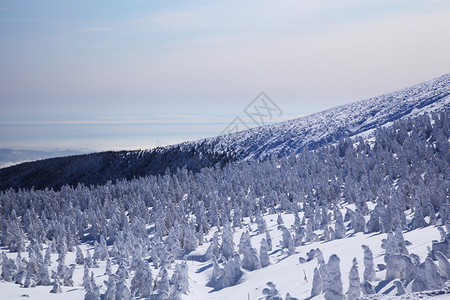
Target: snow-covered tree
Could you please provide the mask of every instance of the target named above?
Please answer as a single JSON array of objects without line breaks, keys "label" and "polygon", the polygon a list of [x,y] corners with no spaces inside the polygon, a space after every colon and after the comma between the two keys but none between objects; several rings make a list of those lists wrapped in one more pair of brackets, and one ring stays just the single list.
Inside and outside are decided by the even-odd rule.
[{"label": "snow-covered tree", "polygon": [[265,221],[262,216],[258,213],[256,216],[256,221],[259,234],[263,234],[266,230],[267,226]]},{"label": "snow-covered tree", "polygon": [[353,264],[350,270],[349,275],[349,286],[347,294],[349,300],[352,299],[357,299],[360,295],[360,280],[356,257],[353,260]]},{"label": "snow-covered tree", "polygon": [[263,268],[269,265],[270,263],[270,258],[268,253],[268,249],[269,247],[267,243],[265,238],[264,237],[261,241],[260,252],[259,257],[260,263]]},{"label": "snow-covered tree", "polygon": [[266,231],[266,236],[265,238],[268,246],[267,250],[268,248],[268,251],[272,251],[272,239],[268,231]]},{"label": "snow-covered tree", "polygon": [[315,268],[314,269],[314,273],[312,285],[311,294],[311,298],[316,296],[322,293],[323,287],[323,283],[322,278],[319,271],[317,267]]},{"label": "snow-covered tree", "polygon": [[169,282],[168,273],[166,269],[164,268],[163,268],[160,273],[161,274],[156,286],[156,292],[157,294],[160,298],[166,295],[168,296],[170,291],[169,290],[170,287]]},{"label": "snow-covered tree", "polygon": [[405,255],[399,254],[387,254],[384,258],[386,265],[386,280],[393,280],[399,278],[404,278],[406,283],[412,282],[416,276],[416,268],[413,263],[410,257]]},{"label": "snow-covered tree", "polygon": [[326,265],[326,276],[325,281],[323,286],[326,300],[333,300],[344,299],[343,289],[341,277],[340,266],[340,260],[337,255],[333,254],[329,259],[328,263]]},{"label": "snow-covered tree", "polygon": [[245,247],[243,251],[242,267],[247,270],[250,271],[256,270],[261,268],[261,263],[260,263],[256,249],[249,247]]},{"label": "snow-covered tree", "polygon": [[222,256],[226,259],[227,259],[231,258],[234,254],[234,246],[233,233],[228,223],[226,223],[223,228],[222,238],[222,242],[220,248],[220,252]]},{"label": "snow-covered tree", "polygon": [[435,254],[436,259],[437,259],[440,272],[442,276],[445,280],[450,280],[450,264],[449,260],[440,252],[438,250]]},{"label": "snow-covered tree", "polygon": [[398,280],[396,280],[395,282],[394,280],[395,287],[396,285],[397,293],[396,291],[396,296],[400,296],[406,294],[405,286],[404,286],[403,282],[402,282]]},{"label": "snow-covered tree", "polygon": [[76,261],[75,259],[76,264],[80,265],[84,264],[84,256],[82,252],[82,251],[78,245],[76,245]]},{"label": "snow-covered tree", "polygon": [[263,289],[262,292],[265,296],[265,300],[282,300],[281,296],[280,296],[278,291],[276,288],[275,284],[272,282],[268,282],[265,284],[269,287]]},{"label": "snow-covered tree", "polygon": [[50,293],[54,293],[57,294],[62,293],[62,289],[61,287],[62,285],[60,281],[59,277],[56,276],[54,279],[53,283],[53,287],[51,291],[50,292]]},{"label": "snow-covered tree", "polygon": [[363,277],[364,281],[372,281],[374,280],[376,275],[375,270],[372,251],[370,250],[369,246],[365,245],[361,245],[364,251],[364,270]]},{"label": "snow-covered tree", "polygon": [[134,297],[138,297],[149,298],[152,292],[153,284],[153,279],[151,270],[148,264],[143,261],[142,260],[137,269],[131,282],[131,286],[130,287],[131,293]]},{"label": "snow-covered tree", "polygon": [[173,290],[181,293],[186,294],[189,292],[188,271],[188,267],[186,263],[187,262],[184,262],[180,263],[175,266],[175,270],[169,283],[173,286]]},{"label": "snow-covered tree", "polygon": [[444,287],[444,282],[438,270],[438,268],[430,257],[427,257],[425,261],[417,266],[417,275],[412,283],[411,288],[413,292],[418,292],[426,290],[435,290],[440,289]]},{"label": "snow-covered tree", "polygon": [[66,286],[71,286],[71,288],[74,284],[73,279],[72,279],[75,269],[75,265],[73,265],[70,267],[65,269],[64,276],[63,285]]}]

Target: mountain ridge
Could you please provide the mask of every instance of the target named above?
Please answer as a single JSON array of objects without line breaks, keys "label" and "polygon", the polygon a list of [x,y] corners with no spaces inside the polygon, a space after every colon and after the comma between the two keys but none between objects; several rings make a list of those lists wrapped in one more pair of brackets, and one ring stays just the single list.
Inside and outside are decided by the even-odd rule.
[{"label": "mountain ridge", "polygon": [[[204,141],[212,143],[225,144],[229,147],[246,147],[250,139],[252,144],[260,145],[258,149],[249,149],[243,159],[249,159],[253,158],[260,159],[272,154],[283,155],[288,155],[291,149],[298,151],[305,147],[310,150],[345,137],[351,137],[410,115],[412,116],[420,114],[428,110],[432,111],[450,108],[450,74],[446,74],[436,78],[404,89],[333,108],[306,116],[270,125],[250,129],[234,134],[206,139]],[[294,131],[301,132],[301,138],[293,139],[287,152],[282,149],[275,147],[280,141],[292,138],[283,133]],[[264,143],[254,138],[271,135],[274,131],[278,131],[279,136]],[[336,125],[333,133],[317,130],[321,126],[329,126],[330,123]],[[269,153],[263,153],[268,149],[274,149]],[[394,106],[390,102],[391,101],[396,105]],[[365,114],[360,113],[365,110]]]}]

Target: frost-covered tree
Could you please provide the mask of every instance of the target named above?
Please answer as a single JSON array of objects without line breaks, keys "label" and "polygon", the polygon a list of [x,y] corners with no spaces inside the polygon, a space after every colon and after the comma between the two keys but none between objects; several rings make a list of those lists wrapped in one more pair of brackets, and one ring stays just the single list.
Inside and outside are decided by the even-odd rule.
[{"label": "frost-covered tree", "polygon": [[82,252],[82,251],[78,245],[76,245],[76,256],[75,263],[79,265],[85,264],[84,263],[84,256]]},{"label": "frost-covered tree", "polygon": [[223,275],[223,269],[221,268],[220,267],[215,256],[213,256],[212,259],[212,263],[213,265],[212,270],[209,281],[207,285],[213,287],[217,287],[217,282],[218,284],[219,280]]},{"label": "frost-covered tree", "polygon": [[206,260],[212,259],[213,256],[217,258],[220,257],[220,251],[218,237],[218,232],[215,232],[213,236],[212,240],[204,256]]},{"label": "frost-covered tree", "polygon": [[414,292],[418,292],[426,290],[435,290],[440,289],[444,287],[444,283],[438,270],[438,268],[430,257],[427,257],[425,261],[417,266],[417,274],[411,286],[411,290]]},{"label": "frost-covered tree", "polygon": [[372,251],[370,250],[369,246],[365,245],[361,245],[361,246],[364,251],[364,270],[363,277],[364,281],[371,281],[375,280],[376,273],[375,272],[375,268],[374,264]]},{"label": "frost-covered tree", "polygon": [[130,291],[128,287],[124,277],[120,276],[118,276],[118,279],[116,285],[116,299],[132,299],[132,296]]},{"label": "frost-covered tree", "polygon": [[248,248],[252,248],[250,235],[248,231],[246,231],[242,233],[240,238],[240,242],[238,246],[238,253],[243,254],[247,249]]},{"label": "frost-covered tree", "polygon": [[352,264],[353,263],[349,273],[349,286],[347,294],[348,295],[348,299],[357,299],[360,295],[360,280],[356,257],[355,259],[354,257]]},{"label": "frost-covered tree", "polygon": [[[183,262],[181,263],[180,263],[175,266],[175,270],[169,283],[173,286],[173,290],[177,292],[175,293],[171,293],[178,295],[178,291],[181,293],[186,294],[189,292],[188,271],[188,267],[186,263],[187,262]],[[173,295],[172,298],[174,298]]]},{"label": "frost-covered tree", "polygon": [[263,234],[266,230],[267,226],[265,221],[262,216],[258,213],[256,216],[256,221],[259,234]]},{"label": "frost-covered tree", "polygon": [[103,295],[103,299],[106,300],[116,300],[116,285],[118,280],[118,276],[114,274],[110,274],[108,280],[109,281],[104,281],[106,288],[105,294]]},{"label": "frost-covered tree", "polygon": [[51,248],[49,247],[47,247],[44,258],[44,263],[49,266],[51,265]]},{"label": "frost-covered tree", "polygon": [[263,289],[262,292],[265,296],[265,299],[268,300],[282,300],[282,299],[274,283],[272,282],[268,282],[265,284],[269,287]]},{"label": "frost-covered tree", "polygon": [[440,234],[441,238],[440,242],[441,241],[444,241],[447,235],[446,231],[445,231],[443,226],[438,226],[437,228]]},{"label": "frost-covered tree", "polygon": [[292,243],[292,237],[289,231],[285,226],[281,225],[279,225],[277,229],[282,231],[282,235],[281,246],[284,250],[284,248],[289,248],[290,243]]},{"label": "frost-covered tree", "polygon": [[245,247],[243,251],[242,267],[247,270],[250,271],[256,270],[261,268],[261,263],[260,263],[256,249],[249,247]]},{"label": "frost-covered tree", "polygon": [[312,285],[311,294],[311,298],[316,296],[322,293],[323,287],[323,283],[322,278],[320,274],[318,267],[314,268],[314,272]]},{"label": "frost-covered tree", "polygon": [[105,275],[110,276],[112,273],[112,268],[111,270],[112,265],[111,260],[109,257],[106,264],[105,273]]},{"label": "frost-covered tree", "polygon": [[[302,245],[302,241],[305,236],[305,232],[304,228],[300,225],[299,224],[301,223],[295,223],[292,227],[292,228],[294,231],[294,245],[295,247],[300,246]],[[325,227],[326,229],[326,226]]]},{"label": "frost-covered tree", "polygon": [[57,294],[62,293],[62,289],[61,287],[62,285],[60,281],[59,277],[56,276],[54,279],[53,283],[53,287],[51,291],[50,292],[50,293],[54,293]]},{"label": "frost-covered tree", "polygon": [[14,276],[14,283],[23,286],[23,282],[24,282],[27,276],[27,271],[24,269],[19,269]]},{"label": "frost-covered tree", "polygon": [[361,287],[363,294],[368,295],[376,294],[375,290],[373,286],[369,281],[366,281],[362,283]]},{"label": "frost-covered tree", "polygon": [[222,238],[222,242],[220,248],[220,252],[222,256],[226,259],[227,259],[231,258],[234,254],[234,246],[233,233],[228,223],[226,223],[223,228]]},{"label": "frost-covered tree", "polygon": [[395,285],[397,290],[396,295],[396,296],[400,296],[406,294],[405,286],[404,286],[403,282],[402,282],[398,280],[396,280],[395,282],[394,280],[394,285]]},{"label": "frost-covered tree", "polygon": [[160,298],[166,295],[168,296],[170,291],[169,290],[170,287],[169,282],[168,273],[166,269],[164,268],[163,268],[160,273],[161,274],[156,286],[156,292],[157,294]]},{"label": "frost-covered tree", "polygon": [[433,254],[437,252],[438,251],[445,255],[448,258],[450,258],[450,234],[448,234],[445,239],[444,241],[438,242],[433,242],[432,245],[432,252]]},{"label": "frost-covered tree", "polygon": [[326,265],[326,276],[323,288],[324,288],[325,298],[327,300],[333,300],[344,299],[340,268],[340,260],[337,255],[333,254],[329,259],[328,263]]},{"label": "frost-covered tree", "polygon": [[48,266],[45,262],[39,265],[39,270],[37,276],[37,285],[40,285],[47,286],[51,285],[50,275],[49,274]]},{"label": "frost-covered tree", "polygon": [[170,227],[169,234],[165,241],[164,241],[166,249],[170,255],[171,254],[175,259],[180,259],[182,256],[182,250],[180,244],[180,243],[177,232],[176,232],[174,227]]},{"label": "frost-covered tree", "polygon": [[87,268],[92,268],[93,266],[93,262],[92,257],[89,251],[90,250],[86,250],[85,260],[84,262],[85,266],[89,267]]},{"label": "frost-covered tree", "polygon": [[409,253],[406,247],[406,242],[405,242],[401,227],[399,226],[397,226],[395,230],[395,239],[397,244],[397,248],[398,252],[405,255],[409,255]]},{"label": "frost-covered tree", "polygon": [[387,236],[387,238],[382,240],[382,248],[385,249],[385,253],[386,255],[390,255],[399,253],[398,247],[397,246],[397,242],[392,232],[389,232]]},{"label": "frost-covered tree", "polygon": [[183,239],[183,250],[186,252],[190,252],[195,250],[197,246],[197,241],[196,234],[194,226],[194,224],[190,223],[185,229]]},{"label": "frost-covered tree", "polygon": [[439,269],[441,274],[445,280],[450,280],[450,264],[449,260],[440,252],[438,250],[435,254],[435,256],[438,262]]},{"label": "frost-covered tree", "polygon": [[414,214],[410,227],[411,229],[415,229],[423,227],[427,225],[425,221],[422,207],[419,200],[416,199],[414,202]]},{"label": "frost-covered tree", "polygon": [[2,266],[1,274],[1,278],[6,281],[9,282],[13,281],[14,275],[16,274],[17,270],[17,266],[14,260],[7,257],[7,256],[4,251],[3,253],[2,251],[2,261],[1,268]]},{"label": "frost-covered tree", "polygon": [[99,260],[103,261],[108,259],[108,251],[106,241],[104,237],[102,235],[100,238],[100,243],[98,243],[95,247],[93,256],[93,260]]},{"label": "frost-covered tree", "polygon": [[69,286],[73,287],[74,283],[72,278],[75,270],[75,265],[73,265],[70,267],[65,269],[64,276],[63,285],[65,286]]},{"label": "frost-covered tree", "polygon": [[344,224],[344,221],[341,213],[339,212],[336,217],[335,228],[335,238],[337,239],[341,239],[345,237],[346,232]]},{"label": "frost-covered tree", "polygon": [[242,213],[239,207],[235,206],[234,210],[233,221],[233,227],[243,228],[242,221]]},{"label": "frost-covered tree", "polygon": [[241,263],[240,258],[238,254],[235,254],[233,258],[228,261],[225,265],[224,271],[222,275],[222,281],[220,287],[221,288],[235,285],[240,279],[241,278],[243,273],[241,269]]},{"label": "frost-covered tree", "polygon": [[277,219],[277,224],[280,225],[284,224],[284,221],[281,215],[282,214],[278,214]]},{"label": "frost-covered tree", "polygon": [[37,283],[37,276],[34,274],[27,274],[25,281],[23,285],[24,289],[25,288],[35,287]]},{"label": "frost-covered tree", "polygon": [[405,255],[399,254],[387,254],[384,258],[386,265],[386,280],[393,280],[399,278],[404,278],[406,283],[412,282],[416,276],[416,268],[412,261],[410,257]]},{"label": "frost-covered tree", "polygon": [[269,247],[267,243],[265,238],[264,237],[261,241],[260,252],[259,257],[260,263],[263,268],[269,265],[270,263],[270,258],[268,253],[268,249]]},{"label": "frost-covered tree", "polygon": [[130,287],[131,293],[134,297],[138,297],[149,298],[152,292],[153,282],[153,278],[151,270],[148,264],[142,261],[137,268],[133,278],[131,282],[131,286]]},{"label": "frost-covered tree", "polygon": [[268,231],[266,231],[266,236],[265,238],[268,246],[267,250],[268,248],[268,251],[272,251],[272,239]]},{"label": "frost-covered tree", "polygon": [[352,227],[355,233],[358,232],[365,232],[365,221],[364,217],[361,213],[359,209],[356,209],[354,214],[352,217]]}]

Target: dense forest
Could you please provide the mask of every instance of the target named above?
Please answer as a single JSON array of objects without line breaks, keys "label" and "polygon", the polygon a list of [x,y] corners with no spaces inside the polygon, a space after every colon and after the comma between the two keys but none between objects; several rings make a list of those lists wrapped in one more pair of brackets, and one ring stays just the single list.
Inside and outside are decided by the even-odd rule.
[{"label": "dense forest", "polygon": [[111,151],[54,158],[25,163],[0,170],[0,190],[5,190],[9,188],[33,188],[38,189],[51,188],[58,190],[65,185],[75,186],[80,183],[87,186],[94,185],[102,185],[108,182],[123,179],[129,180],[147,175],[163,174],[167,171],[174,173],[178,169],[185,168],[190,171],[196,172],[205,167],[210,167],[216,164],[222,166],[234,159],[234,153],[228,150],[220,151],[211,150],[211,147],[201,145],[201,150],[181,145],[168,146],[149,150],[127,151]]},{"label": "dense forest", "polygon": [[[306,150],[281,158],[274,156],[260,162],[244,161],[211,165],[218,158],[213,154],[205,159],[204,168],[192,170],[189,161],[196,153],[186,155],[185,167],[175,172],[169,168],[164,174],[110,182],[96,186],[81,184],[75,186],[63,185],[59,190],[45,189],[10,189],[0,193],[0,245],[10,252],[28,252],[28,259],[19,257],[15,260],[1,255],[1,279],[24,285],[52,285],[56,292],[60,286],[72,284],[73,266],[65,265],[66,253],[76,251],[77,264],[84,265],[85,275],[83,281],[87,299],[100,299],[99,289],[88,271],[99,261],[108,261],[109,277],[105,299],[117,299],[130,296],[160,299],[177,299],[187,292],[187,266],[182,261],[201,244],[211,244],[205,254],[194,259],[212,262],[213,270],[208,286],[222,288],[237,284],[244,270],[249,272],[267,265],[271,237],[266,230],[263,216],[270,214],[294,214],[296,221],[291,228],[284,227],[281,219],[279,228],[283,233],[281,247],[289,255],[306,243],[346,238],[349,233],[376,232],[389,234],[385,242],[387,279],[399,279],[399,290],[411,283],[414,291],[444,287],[444,282],[450,279],[450,244],[449,124],[449,109],[396,122],[392,126],[376,129],[374,142],[362,138],[342,139],[337,143],[313,150]],[[422,263],[406,250],[401,231],[430,226],[439,226],[443,239],[430,245],[429,259]],[[326,265],[319,252],[310,254],[319,261],[314,294],[325,293],[326,299],[341,299],[343,289],[326,280],[335,273],[339,258],[332,256]],[[234,229],[242,227],[242,218],[250,218],[260,234],[267,234],[259,252],[251,246],[249,235],[244,233],[237,248],[232,239]],[[370,293],[371,276],[370,249],[365,249],[368,259],[364,263],[368,273],[365,279],[367,290],[361,289],[361,293]],[[58,268],[49,274],[50,253],[58,254]],[[78,246],[88,243],[94,247],[93,256],[88,250],[84,255]],[[434,275],[435,286],[423,279],[428,274]],[[172,278],[168,278],[167,270],[177,261]],[[211,239],[204,239],[213,228],[220,229]],[[351,204],[354,208],[341,213],[342,206]],[[115,164],[112,156],[111,168],[122,168],[123,164]],[[54,170],[55,174],[43,174],[39,176],[58,176],[62,170]],[[77,170],[68,159],[68,170]],[[95,169],[96,162],[85,161]],[[118,269],[116,273],[111,273],[111,265]],[[360,289],[355,288],[352,295],[359,294]],[[130,285],[126,278],[132,278]]]}]

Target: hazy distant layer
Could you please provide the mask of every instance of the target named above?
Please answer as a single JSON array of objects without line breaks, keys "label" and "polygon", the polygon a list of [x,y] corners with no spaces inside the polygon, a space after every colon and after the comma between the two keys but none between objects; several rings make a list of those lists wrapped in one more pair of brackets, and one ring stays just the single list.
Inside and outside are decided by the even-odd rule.
[{"label": "hazy distant layer", "polygon": [[[40,150],[46,151],[57,148],[62,149],[77,149],[84,148],[98,151],[115,150],[126,150],[147,149],[174,144],[186,141],[210,137],[219,135],[236,116],[207,116],[201,115],[185,116],[168,115],[170,116],[131,117],[124,119],[119,118],[64,121],[17,122],[17,123],[0,122],[0,139],[2,148]],[[273,117],[273,121],[282,121],[296,117],[286,114],[277,118]],[[253,127],[252,122],[247,122],[248,126]],[[274,122],[266,122],[269,124]]]},{"label": "hazy distant layer", "polygon": [[4,149],[0,149],[0,168],[6,167],[20,163],[30,161],[44,159],[48,158],[66,156],[87,153],[93,151],[83,150],[59,150],[47,151],[25,150],[17,150],[2,148]]}]

